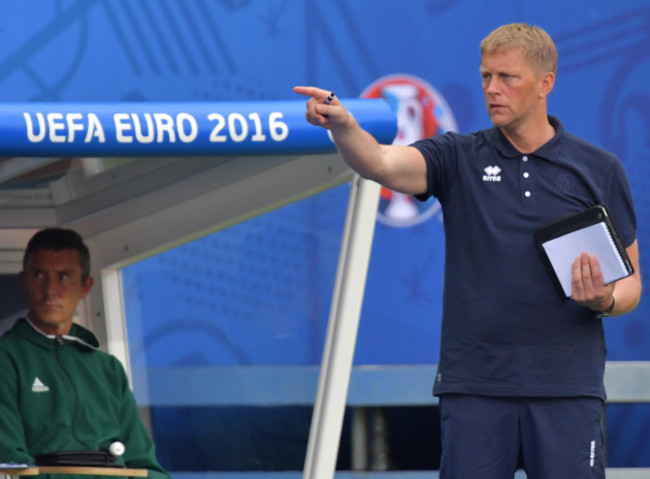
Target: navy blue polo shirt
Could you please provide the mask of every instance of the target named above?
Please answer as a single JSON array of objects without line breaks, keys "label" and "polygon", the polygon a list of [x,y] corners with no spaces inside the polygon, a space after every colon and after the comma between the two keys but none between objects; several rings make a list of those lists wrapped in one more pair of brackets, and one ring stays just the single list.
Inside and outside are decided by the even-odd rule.
[{"label": "navy blue polo shirt", "polygon": [[590,310],[560,296],[535,246],[533,234],[538,227],[598,204],[606,204],[626,248],[636,239],[636,222],[630,186],[621,162],[616,156],[565,131],[557,119],[548,117],[556,132],[553,138],[534,153],[519,153],[497,127],[466,135],[448,133],[417,142],[413,146],[423,154],[427,163],[428,191],[418,198],[436,197],[442,205],[446,240],[445,283],[443,302],[441,353],[433,394],[458,393],[501,396],[594,396],[606,399],[603,383],[606,348],[602,323]]}]

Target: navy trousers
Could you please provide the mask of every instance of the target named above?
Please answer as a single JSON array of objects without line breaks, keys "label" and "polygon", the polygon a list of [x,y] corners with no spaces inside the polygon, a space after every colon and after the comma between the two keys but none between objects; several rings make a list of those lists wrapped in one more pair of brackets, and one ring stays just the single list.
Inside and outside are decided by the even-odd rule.
[{"label": "navy trousers", "polygon": [[602,400],[590,397],[568,398],[524,398],[492,397],[453,394],[440,396],[440,405],[442,440],[442,454],[439,479],[512,479],[518,467],[523,467],[528,479],[605,479],[603,455],[603,436],[601,423]]}]

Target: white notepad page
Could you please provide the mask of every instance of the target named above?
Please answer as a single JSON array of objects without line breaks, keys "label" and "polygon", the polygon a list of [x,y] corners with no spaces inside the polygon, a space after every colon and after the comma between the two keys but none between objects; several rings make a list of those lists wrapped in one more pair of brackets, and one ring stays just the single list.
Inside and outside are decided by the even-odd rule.
[{"label": "white notepad page", "polygon": [[595,255],[598,260],[606,284],[607,284],[627,276],[627,271],[623,260],[619,254],[605,223],[601,222],[567,234],[544,243],[542,245],[548,256],[566,296],[570,297],[572,293],[571,281],[573,261],[583,252]]}]

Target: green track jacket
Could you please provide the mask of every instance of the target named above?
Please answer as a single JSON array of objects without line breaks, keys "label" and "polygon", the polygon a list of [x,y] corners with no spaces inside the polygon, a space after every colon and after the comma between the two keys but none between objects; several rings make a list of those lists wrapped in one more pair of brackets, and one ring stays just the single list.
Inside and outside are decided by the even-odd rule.
[{"label": "green track jacket", "polygon": [[90,331],[75,324],[69,335],[53,337],[46,335],[21,318],[0,340],[0,462],[17,462],[34,464],[34,457],[43,453],[66,450],[88,450],[97,451],[116,440],[123,442],[127,450],[120,459],[128,468],[149,468],[149,479],[170,479],[156,459],[154,445],[138,414],[137,406],[122,365],[116,358],[97,349],[98,341]]}]

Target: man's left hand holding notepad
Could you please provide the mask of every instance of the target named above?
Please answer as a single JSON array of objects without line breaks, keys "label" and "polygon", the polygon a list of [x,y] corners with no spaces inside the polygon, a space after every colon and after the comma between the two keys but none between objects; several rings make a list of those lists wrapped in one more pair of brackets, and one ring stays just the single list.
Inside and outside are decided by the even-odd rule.
[{"label": "man's left hand holding notepad", "polygon": [[[629,247],[634,260],[633,262],[623,246],[606,207],[602,205],[597,205],[575,215],[563,219],[539,229],[535,234],[535,239],[539,249],[551,272],[562,295],[592,310],[599,317],[623,313],[632,309],[638,301],[640,281],[638,273],[638,256],[636,241]],[[614,297],[615,283],[634,275],[633,279],[624,281],[616,295],[621,297],[623,304],[617,305]]]},{"label": "man's left hand holding notepad", "polygon": [[608,312],[607,316],[613,312],[615,282],[605,284],[598,260],[596,256],[583,252],[574,262],[572,266],[572,294],[574,301],[587,307],[598,314],[604,312]]}]

